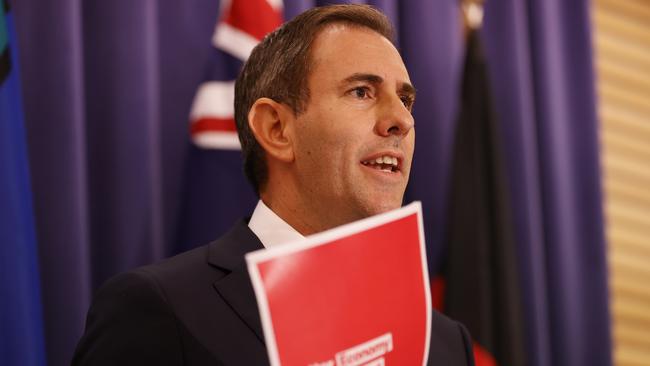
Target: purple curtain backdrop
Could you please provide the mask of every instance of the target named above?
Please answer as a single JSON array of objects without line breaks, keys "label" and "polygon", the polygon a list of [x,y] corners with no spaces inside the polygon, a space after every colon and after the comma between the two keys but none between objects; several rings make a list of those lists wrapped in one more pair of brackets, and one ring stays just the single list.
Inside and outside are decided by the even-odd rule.
[{"label": "purple curtain backdrop", "polygon": [[[204,75],[211,53],[210,39],[218,14],[219,0],[123,1],[97,2],[20,0],[13,3],[19,40],[26,120],[36,216],[48,365],[67,365],[83,327],[92,292],[111,275],[173,254],[187,245],[178,241],[188,177],[189,142],[187,120],[194,92]],[[526,316],[528,365],[611,365],[611,354],[606,270],[588,0],[491,0],[487,2],[484,35],[497,111],[500,117],[515,219]],[[447,183],[462,63],[463,41],[457,0],[367,1],[383,9],[396,25],[399,45],[419,95],[415,111],[417,131],[416,156],[406,201],[421,200],[424,206],[430,272],[437,273],[443,253]],[[242,211],[223,205],[204,215],[226,228]],[[285,0],[285,18],[326,1]]]}]

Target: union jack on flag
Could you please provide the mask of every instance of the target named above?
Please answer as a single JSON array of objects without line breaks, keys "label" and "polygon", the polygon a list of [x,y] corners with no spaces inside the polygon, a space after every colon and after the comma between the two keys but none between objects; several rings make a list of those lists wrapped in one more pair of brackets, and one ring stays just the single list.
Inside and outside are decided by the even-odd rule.
[{"label": "union jack on flag", "polygon": [[236,70],[223,70],[223,63],[214,63],[208,78],[199,86],[194,99],[190,114],[190,130],[193,143],[201,148],[212,149],[239,150],[240,146],[234,121],[234,87],[236,76],[241,66],[248,58],[253,48],[263,39],[265,35],[277,28],[282,22],[283,0],[222,0],[220,14],[212,39],[215,54],[224,52],[237,63]]}]

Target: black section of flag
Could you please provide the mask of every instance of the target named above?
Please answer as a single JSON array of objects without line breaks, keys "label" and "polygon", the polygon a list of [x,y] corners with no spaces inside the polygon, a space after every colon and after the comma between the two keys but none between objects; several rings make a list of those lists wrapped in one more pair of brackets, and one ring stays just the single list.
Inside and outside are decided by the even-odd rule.
[{"label": "black section of flag", "polygon": [[0,56],[0,85],[4,83],[5,80],[9,74],[11,70],[11,59],[10,50],[8,46],[2,51],[2,53]]},{"label": "black section of flag", "polygon": [[479,35],[476,31],[471,31],[468,36],[462,88],[462,98],[457,126],[451,176],[448,224],[448,255],[444,270],[446,279],[445,312],[468,327],[474,340],[495,358],[499,366],[524,365],[525,361],[522,309],[514,242],[514,227],[511,216],[499,134],[499,125],[492,106],[486,64]]}]

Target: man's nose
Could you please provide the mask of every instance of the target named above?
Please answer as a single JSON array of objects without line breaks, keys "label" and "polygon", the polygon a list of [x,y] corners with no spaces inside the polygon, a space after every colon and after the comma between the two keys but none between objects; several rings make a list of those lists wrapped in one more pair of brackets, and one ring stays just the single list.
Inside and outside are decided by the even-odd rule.
[{"label": "man's nose", "polygon": [[386,96],[381,104],[378,119],[376,125],[377,134],[384,137],[388,137],[392,135],[403,137],[407,135],[414,126],[414,119],[409,109],[404,104],[400,97],[396,95],[389,96],[391,97]]}]

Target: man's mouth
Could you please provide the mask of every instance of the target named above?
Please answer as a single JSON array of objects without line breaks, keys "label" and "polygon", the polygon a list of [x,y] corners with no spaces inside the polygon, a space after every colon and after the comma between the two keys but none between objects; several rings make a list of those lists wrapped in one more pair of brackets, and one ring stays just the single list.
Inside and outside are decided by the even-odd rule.
[{"label": "man's mouth", "polygon": [[383,171],[392,173],[400,171],[400,160],[396,157],[387,155],[383,155],[372,159],[362,161],[361,164],[371,168]]}]

